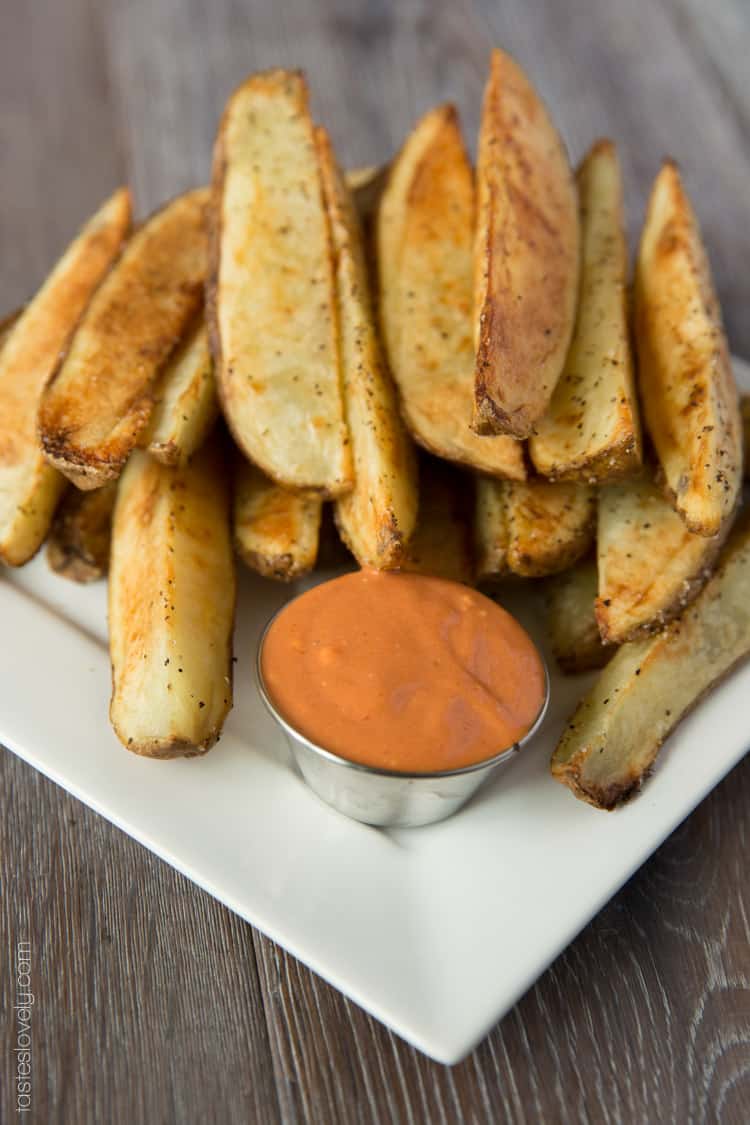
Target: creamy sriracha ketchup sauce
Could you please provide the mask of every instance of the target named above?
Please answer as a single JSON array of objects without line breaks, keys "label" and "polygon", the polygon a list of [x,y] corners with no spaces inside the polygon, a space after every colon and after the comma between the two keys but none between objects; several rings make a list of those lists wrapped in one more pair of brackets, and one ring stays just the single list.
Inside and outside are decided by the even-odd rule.
[{"label": "creamy sriracha ketchup sauce", "polygon": [[268,697],[289,724],[315,744],[353,762],[406,773],[424,773],[456,769],[484,761],[520,740],[534,724],[544,703],[546,688],[545,669],[536,647],[520,624],[497,604],[476,591],[451,581],[406,573],[363,570],[318,585],[288,604],[276,617],[265,635],[260,666]]}]

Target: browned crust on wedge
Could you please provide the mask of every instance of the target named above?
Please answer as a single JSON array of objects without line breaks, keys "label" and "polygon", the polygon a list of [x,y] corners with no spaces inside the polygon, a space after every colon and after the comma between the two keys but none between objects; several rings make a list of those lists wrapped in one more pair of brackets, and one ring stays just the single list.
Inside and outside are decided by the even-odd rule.
[{"label": "browned crust on wedge", "polygon": [[547,411],[529,442],[529,452],[538,472],[552,480],[576,480],[592,484],[617,479],[636,471],[642,462],[641,433],[630,333],[627,286],[628,252],[623,209],[622,180],[616,147],[610,140],[600,139],[591,147],[576,175],[581,226],[581,267],[580,296],[573,335],[564,367]]},{"label": "browned crust on wedge", "polygon": [[590,486],[573,483],[553,483],[538,477],[524,482],[506,482],[504,486],[508,540],[507,564],[510,571],[522,577],[543,577],[564,571],[587,553],[593,542],[596,508],[594,491]]},{"label": "browned crust on wedge", "polygon": [[639,363],[639,384],[645,420],[661,467],[660,477],[667,498],[692,532],[711,538],[733,519],[739,499],[742,475],[742,430],[737,393],[720,308],[699,226],[675,163],[666,160],[654,182],[639,246],[635,280],[635,330]]},{"label": "browned crust on wedge", "polygon": [[475,288],[476,348],[474,429],[481,434],[507,433],[518,438],[528,437],[547,407],[564,362],[573,329],[579,276],[579,221],[575,185],[562,141],[541,101],[524,72],[511,57],[498,49],[493,52],[482,112],[477,170],[478,218],[475,257]]},{"label": "browned crust on wedge", "polygon": [[264,476],[260,471],[237,452],[234,467],[233,533],[235,549],[244,563],[262,576],[284,582],[291,582],[313,570],[317,559],[320,530],[322,502],[317,495],[290,492]]},{"label": "browned crust on wedge", "polygon": [[40,439],[46,459],[81,489],[95,488],[118,477],[152,411],[152,387],[202,305],[206,270],[206,214],[209,196],[207,189],[198,189],[172,200],[148,219],[133,236],[90,303],[67,350],[50,379],[41,398],[38,418]]},{"label": "browned crust on wedge", "polygon": [[426,450],[445,459],[494,476],[522,480],[526,475],[523,448],[512,438],[501,434],[490,440],[477,436],[470,427],[474,389],[474,349],[472,337],[473,261],[476,196],[474,177],[455,108],[449,104],[430,109],[417,123],[391,165],[390,174],[377,211],[376,233],[380,320],[390,364],[398,389],[401,411],[414,440]]},{"label": "browned crust on wedge", "polygon": [[[661,630],[693,601],[712,574],[719,554],[730,528],[727,524],[718,535],[710,538],[692,533],[654,484],[652,468],[646,467],[637,477],[602,487],[599,491],[597,549],[598,553],[599,587],[595,610],[600,635],[605,644],[620,644]],[[623,626],[627,618],[640,621],[629,628]]]},{"label": "browned crust on wedge", "polygon": [[694,603],[658,634],[623,645],[578,706],[560,739],[550,762],[553,776],[572,790],[576,796],[600,808],[612,809],[636,793],[650,773],[660,749],[670,734],[705,696],[750,654],[750,603],[747,599],[747,583],[750,576],[750,521],[746,517],[731,535],[715,573]]}]

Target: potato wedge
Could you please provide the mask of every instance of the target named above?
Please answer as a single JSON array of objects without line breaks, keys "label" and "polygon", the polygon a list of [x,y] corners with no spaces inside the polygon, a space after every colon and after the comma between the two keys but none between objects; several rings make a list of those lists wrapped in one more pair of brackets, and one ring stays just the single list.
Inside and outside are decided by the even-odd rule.
[{"label": "potato wedge", "polygon": [[528,448],[537,471],[550,479],[598,483],[631,474],[642,462],[642,444],[627,309],[628,251],[624,226],[621,173],[615,145],[602,139],[593,146],[578,171],[577,180],[581,228],[582,252],[580,298],[573,337],[561,376],[555,388],[548,412],[539,420]]},{"label": "potato wedge", "polygon": [[219,408],[207,331],[203,318],[200,314],[153,387],[153,408],[142,443],[151,455],[166,464],[184,464],[206,439],[216,420]]},{"label": "potato wedge", "polygon": [[61,576],[78,583],[88,583],[106,575],[109,563],[112,514],[116,496],[116,483],[112,482],[98,489],[82,492],[74,488],[69,488],[55,514],[47,542],[46,555],[49,567]]},{"label": "potato wedge", "polygon": [[634,479],[602,486],[599,495],[597,522],[598,591],[596,615],[601,635],[605,642],[619,644],[641,633],[660,628],[692,601],[710,575],[724,536],[705,537],[691,532],[654,482],[652,472],[645,471]]},{"label": "potato wedge", "polygon": [[84,310],[112,264],[128,234],[131,217],[131,199],[128,189],[120,189],[112,195],[81,230],[37,293],[12,326],[0,356],[0,561],[10,565],[22,565],[34,555],[47,533],[55,507],[64,487],[64,479],[43,457],[37,438],[37,410],[40,394],[68,343]]},{"label": "potato wedge", "polygon": [[468,516],[471,500],[471,482],[468,478],[443,462],[428,456],[420,458],[419,511],[416,529],[408,545],[401,567],[405,571],[440,577],[471,585],[475,584],[475,572],[471,540],[471,529]]},{"label": "potato wedge", "polygon": [[595,603],[597,592],[597,567],[595,559],[587,559],[549,581],[547,592],[548,628],[552,650],[558,665],[565,674],[574,675],[604,666],[616,650],[614,646],[603,644],[598,627],[595,612]]},{"label": "potato wedge", "polygon": [[508,537],[507,566],[512,573],[525,577],[541,577],[565,570],[585,555],[593,543],[596,507],[595,490],[589,486],[573,483],[555,483],[537,478],[522,483],[503,482]]},{"label": "potato wedge", "polygon": [[578,292],[579,258],[579,219],[575,187],[564,146],[541,100],[518,64],[504,52],[495,48],[484,98],[478,145],[477,183],[478,207],[474,265],[474,306],[476,347],[474,429],[480,434],[507,433],[519,438],[528,437],[547,408],[564,363],[573,330]]},{"label": "potato wedge", "polygon": [[130,751],[150,757],[168,758],[205,752],[216,740],[232,703],[232,672],[231,651],[235,596],[235,576],[229,522],[229,493],[223,457],[215,439],[198,451],[186,467],[166,467],[141,450],[134,451],[120,479],[113,519],[109,585],[109,623],[113,684],[110,717],[119,739]]},{"label": "potato wedge", "polygon": [[322,505],[320,497],[312,493],[293,492],[271,481],[242,456],[238,454],[235,467],[234,512],[233,522],[235,546],[240,557],[249,567],[264,576],[284,581],[291,581],[311,571],[315,566],[318,550]]},{"label": "potato wedge", "polygon": [[474,518],[474,550],[478,583],[496,580],[510,574],[508,562],[509,533],[506,502],[506,490],[503,482],[481,476],[476,479]]},{"label": "potato wedge", "polygon": [[376,228],[380,316],[391,369],[397,383],[403,415],[414,439],[434,454],[485,473],[520,480],[526,476],[522,447],[512,438],[501,435],[490,438],[477,436],[470,427],[474,388],[474,349],[472,337],[472,282],[475,204],[474,178],[455,109],[447,104],[430,111],[417,125],[393,163],[377,213]]},{"label": "potato wedge", "polygon": [[153,386],[201,307],[207,262],[206,212],[209,197],[207,189],[198,189],[177,198],[158,211],[139,228],[89,305],[71,344],[43,392],[39,409],[39,434],[46,459],[82,489],[94,488],[117,478],[151,415]]},{"label": "potato wedge", "polygon": [[335,502],[334,513],[341,536],[360,564],[382,570],[397,567],[417,521],[417,468],[415,452],[399,412],[396,393],[383,357],[375,325],[363,249],[362,234],[352,200],[337,167],[328,135],[320,128],[316,134],[326,204],[331,227],[334,252],[341,365],[343,377],[345,411],[350,437],[354,468],[354,488]]},{"label": "potato wedge", "polygon": [[658,175],[651,194],[637,260],[635,287],[635,327],[639,366],[639,384],[645,420],[660,463],[665,489],[672,503],[692,532],[711,537],[727,526],[738,504],[742,475],[742,433],[738,397],[708,261],[697,222],[675,164],[666,161]]},{"label": "potato wedge", "polygon": [[211,275],[208,291],[208,318],[221,405],[238,446],[272,479],[290,488],[313,489],[330,498],[351,490],[353,471],[344,413],[337,336],[333,253],[305,79],[300,73],[276,69],[251,77],[229,97],[214,149]]},{"label": "potato wedge", "polygon": [[746,522],[733,532],[722,554],[717,571],[692,605],[660,634],[622,645],[576,711],[559,742],[551,761],[551,773],[578,797],[602,809],[611,809],[635,793],[649,774],[663,741],[701,697],[750,653],[750,525]]}]

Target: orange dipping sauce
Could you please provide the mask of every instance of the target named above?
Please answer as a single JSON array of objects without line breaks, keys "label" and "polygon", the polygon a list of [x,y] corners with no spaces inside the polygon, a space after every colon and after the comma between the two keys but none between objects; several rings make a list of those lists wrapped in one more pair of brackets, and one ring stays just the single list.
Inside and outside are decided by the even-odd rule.
[{"label": "orange dipping sauce", "polygon": [[409,774],[458,769],[492,758],[522,738],[536,721],[545,700],[546,680],[543,662],[531,638],[514,618],[486,596],[455,582],[413,574],[362,570],[319,585],[292,601],[276,616],[265,637],[260,667],[268,696],[285,721],[315,744],[353,762]]}]

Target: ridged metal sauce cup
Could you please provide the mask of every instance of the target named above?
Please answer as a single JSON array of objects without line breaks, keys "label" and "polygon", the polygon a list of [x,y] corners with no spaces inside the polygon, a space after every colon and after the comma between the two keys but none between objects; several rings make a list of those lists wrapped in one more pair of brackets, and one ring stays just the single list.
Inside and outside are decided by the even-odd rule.
[{"label": "ridged metal sauce cup", "polygon": [[531,728],[518,742],[499,751],[495,756],[461,768],[427,773],[411,773],[379,768],[351,761],[316,744],[294,728],[277,708],[266,689],[262,668],[262,657],[265,638],[277,614],[268,623],[259,641],[256,664],[257,686],[264,704],[285,733],[294,759],[306,783],[325,802],[347,816],[366,824],[382,827],[417,827],[445,819],[462,807],[496,770],[510,761],[537,732],[545,717],[550,695],[549,673],[540,653],[545,675],[545,692],[543,704]]}]

